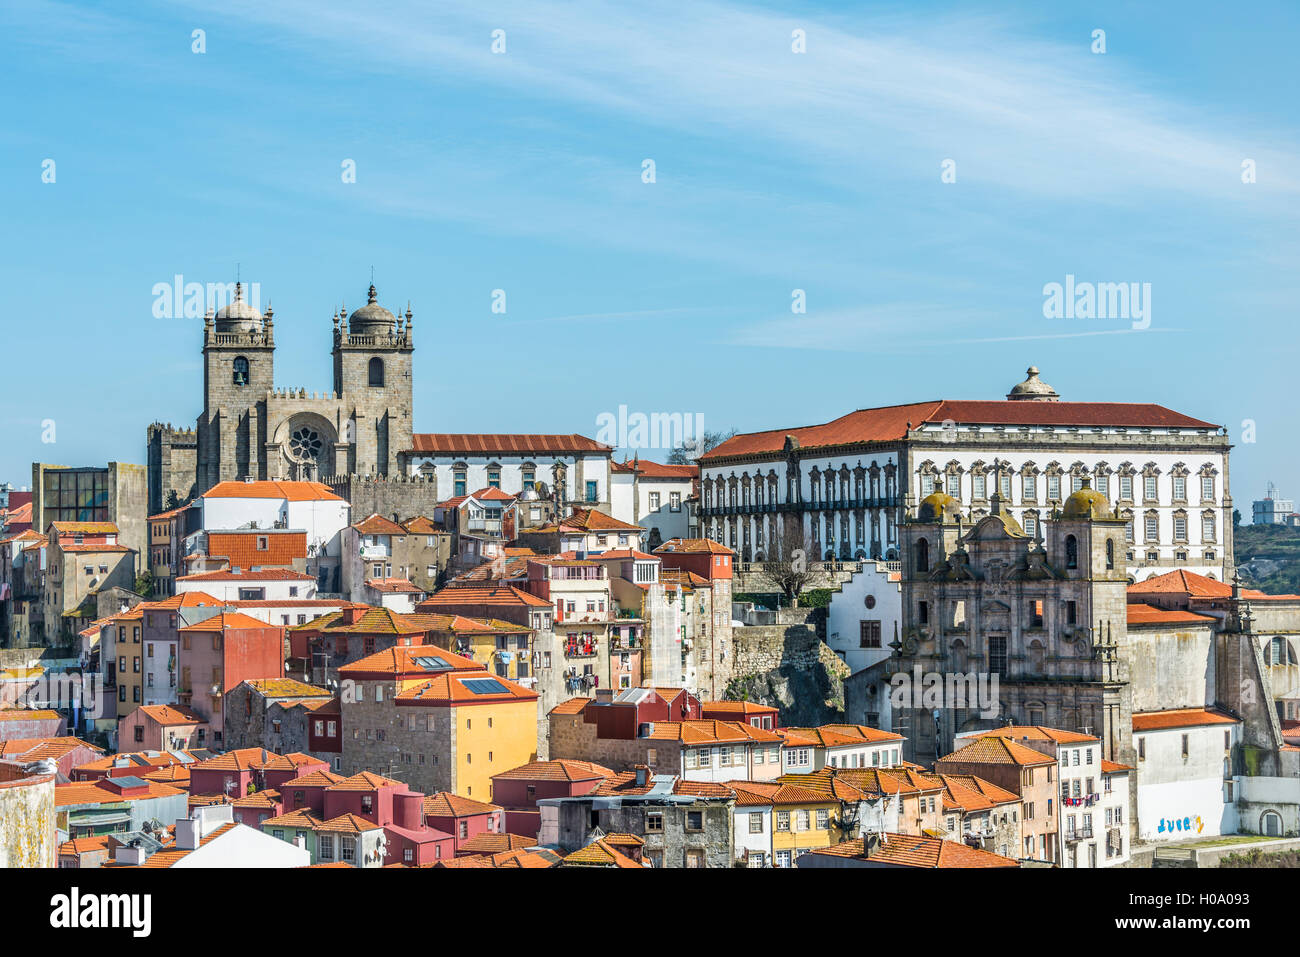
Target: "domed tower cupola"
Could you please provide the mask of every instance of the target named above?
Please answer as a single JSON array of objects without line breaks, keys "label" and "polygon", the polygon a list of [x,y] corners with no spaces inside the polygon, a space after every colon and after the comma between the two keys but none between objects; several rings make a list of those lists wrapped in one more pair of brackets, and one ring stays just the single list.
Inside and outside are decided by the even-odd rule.
[{"label": "domed tower cupola", "polygon": [[1038,367],[1030,366],[1027,370],[1027,379],[1013,387],[1005,398],[1010,401],[1059,401],[1060,395],[1049,385],[1040,380]]},{"label": "domed tower cupola", "polygon": [[243,333],[263,331],[264,316],[258,310],[245,300],[242,283],[236,281],[234,300],[215,311],[215,333]]},{"label": "domed tower cupola", "polygon": [[394,314],[378,304],[375,285],[369,286],[367,303],[352,313],[348,318],[348,330],[351,335],[388,335],[395,334],[397,321]]}]

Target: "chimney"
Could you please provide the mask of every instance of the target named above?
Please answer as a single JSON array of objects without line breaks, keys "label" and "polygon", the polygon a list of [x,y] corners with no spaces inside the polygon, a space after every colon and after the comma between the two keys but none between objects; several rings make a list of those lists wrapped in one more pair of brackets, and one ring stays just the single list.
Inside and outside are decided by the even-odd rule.
[{"label": "chimney", "polygon": [[356,624],[366,609],[365,605],[354,604],[342,609],[342,618],[344,623],[349,625]]},{"label": "chimney", "polygon": [[201,820],[196,818],[177,820],[175,830],[175,844],[178,849],[193,850],[198,848],[201,837]]},{"label": "chimney", "polygon": [[870,831],[863,834],[863,856],[869,858],[876,854],[884,843],[882,834],[877,831]]},{"label": "chimney", "polygon": [[394,794],[394,822],[397,826],[411,830],[421,830],[423,825],[423,806],[424,794],[417,792],[406,792]]},{"label": "chimney", "polygon": [[649,783],[650,769],[645,765],[634,765],[636,785],[639,787],[644,787]]}]

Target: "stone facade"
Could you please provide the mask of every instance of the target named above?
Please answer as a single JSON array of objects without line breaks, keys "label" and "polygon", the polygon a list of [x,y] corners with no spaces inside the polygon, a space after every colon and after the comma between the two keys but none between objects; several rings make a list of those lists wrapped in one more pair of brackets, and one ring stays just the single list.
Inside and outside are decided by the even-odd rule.
[{"label": "stone facade", "polygon": [[[696,797],[692,800],[678,795],[671,795],[666,798],[641,797],[633,799],[576,797],[538,802],[542,809],[542,839],[556,842],[567,853],[584,846],[595,825],[606,833],[630,833],[644,839],[643,857],[657,867],[680,868],[691,866],[722,868],[734,866],[734,837],[732,826],[734,799]],[[647,827],[647,819],[653,817],[653,826]]]},{"label": "stone facade", "polygon": [[[233,302],[205,318],[203,338],[204,402],[193,433],[156,422],[148,430],[149,513],[161,512],[173,496],[184,502],[225,480],[322,479],[337,476],[398,475],[398,456],[412,446],[412,388],[413,322],[410,307],[402,318],[379,306],[373,284],[366,305],[346,317],[337,311],[333,317],[333,391],[309,394],[306,390],[274,388],[274,318],[269,306],[265,316],[244,300],[238,283]],[[363,495],[378,497],[374,489],[362,488]]]},{"label": "stone facade", "polygon": [[819,612],[814,609],[780,609],[777,624],[736,627],[731,630],[735,656],[725,698],[738,697],[779,708],[779,725],[810,727],[842,720],[844,716],[844,679],[848,677],[848,668],[834,651],[818,638],[816,622]]}]

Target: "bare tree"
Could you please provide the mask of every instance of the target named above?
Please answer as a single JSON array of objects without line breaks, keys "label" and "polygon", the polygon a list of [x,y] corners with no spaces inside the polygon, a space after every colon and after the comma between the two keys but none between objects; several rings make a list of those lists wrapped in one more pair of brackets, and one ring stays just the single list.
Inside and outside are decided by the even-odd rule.
[{"label": "bare tree", "polygon": [[762,563],[762,578],[786,597],[792,607],[797,607],[799,596],[816,574],[811,568],[812,562],[816,560],[816,548],[804,527],[801,518],[793,517],[788,520],[778,519],[775,523],[775,530],[771,533],[767,551],[767,560]]},{"label": "bare tree", "polygon": [[680,445],[671,450],[666,464],[685,465],[691,464],[709,451],[737,434],[733,428],[725,432],[711,432],[706,430],[689,448],[686,444]]}]

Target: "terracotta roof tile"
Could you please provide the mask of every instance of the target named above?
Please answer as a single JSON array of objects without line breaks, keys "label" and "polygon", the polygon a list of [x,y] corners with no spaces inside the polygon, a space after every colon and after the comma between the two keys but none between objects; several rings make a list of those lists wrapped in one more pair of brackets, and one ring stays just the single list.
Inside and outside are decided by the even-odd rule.
[{"label": "terracotta roof tile", "polygon": [[[962,868],[1019,867],[1018,861],[983,850],[969,847],[962,842],[933,837],[888,833],[881,844],[867,858],[882,864],[921,868]],[[864,838],[857,838],[829,847],[812,850],[808,853],[822,856],[860,859],[864,857]]]},{"label": "terracotta roof tile", "polygon": [[1132,715],[1132,727],[1135,732],[1144,732],[1222,724],[1240,724],[1241,720],[1215,708],[1192,708],[1140,713]]},{"label": "terracotta roof tile", "polygon": [[280,499],[297,502],[304,501],[326,501],[330,500],[345,501],[327,486],[321,483],[304,481],[255,481],[251,482],[225,481],[219,483],[204,493],[203,498],[241,498]]},{"label": "terracotta roof tile", "polygon": [[493,453],[505,454],[569,452],[613,452],[611,447],[577,434],[492,434],[432,433],[434,434],[412,434],[412,451],[416,453],[443,455],[457,454],[471,456]]}]

